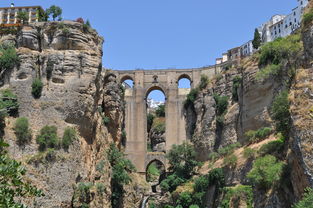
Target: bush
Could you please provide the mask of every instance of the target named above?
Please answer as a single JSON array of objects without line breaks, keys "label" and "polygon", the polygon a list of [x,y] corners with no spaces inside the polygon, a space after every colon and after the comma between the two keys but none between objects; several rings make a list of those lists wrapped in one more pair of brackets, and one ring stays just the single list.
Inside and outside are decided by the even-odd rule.
[{"label": "bush", "polygon": [[212,95],[214,96],[215,102],[216,113],[218,116],[222,115],[226,112],[228,105],[228,97],[226,96],[220,96],[216,94]]},{"label": "bush", "polygon": [[105,162],[106,161],[102,160],[96,165],[96,171],[101,172],[99,173],[103,173],[105,164]]},{"label": "bush", "polygon": [[269,143],[262,145],[259,151],[259,153],[263,155],[267,154],[271,154],[276,152],[280,152],[283,149],[284,145],[284,140],[280,139],[277,139],[277,140],[269,142]]},{"label": "bush", "polygon": [[16,136],[18,144],[24,144],[30,141],[31,139],[31,130],[29,128],[29,123],[27,118],[23,117],[16,119],[16,121],[14,127],[14,132]]},{"label": "bush", "polygon": [[227,188],[224,189],[225,193],[224,197],[221,203],[221,208],[229,208],[233,200],[236,200],[236,202],[239,202],[239,200],[242,200],[246,202],[247,204],[247,208],[252,208],[253,202],[253,191],[251,186],[245,185],[239,185],[239,186]]},{"label": "bush", "polygon": [[207,87],[209,79],[208,78],[206,75],[201,75],[199,87],[200,90],[205,89]]},{"label": "bush", "polygon": [[191,91],[187,94],[187,98],[184,103],[184,106],[187,107],[190,105],[193,105],[198,95],[199,91],[199,89],[197,88],[193,88],[195,89],[191,89]]},{"label": "bush", "polygon": [[251,130],[245,133],[245,135],[248,139],[249,143],[253,143],[258,142],[266,138],[272,133],[272,129],[268,127],[264,127],[262,128],[261,128],[255,131],[253,130]]},{"label": "bush", "polygon": [[43,88],[43,84],[41,80],[37,78],[36,77],[32,84],[32,93],[33,97],[37,99],[41,97],[42,90]]},{"label": "bush", "polygon": [[281,132],[284,137],[288,138],[289,133],[290,129],[290,121],[291,123],[290,113],[289,109],[290,105],[288,98],[288,91],[281,91],[280,94],[276,96],[273,103],[271,107],[271,111],[272,117],[275,121],[276,123],[276,131]]},{"label": "bush", "polygon": [[18,112],[19,104],[18,102],[17,97],[10,89],[6,89],[2,91],[1,90],[0,108],[2,112],[0,113],[4,116],[8,114],[11,116],[13,116],[17,114]]},{"label": "bush", "polygon": [[40,130],[40,134],[37,136],[36,141],[39,145],[39,149],[40,151],[44,151],[47,148],[54,148],[58,147],[59,143],[59,139],[57,135],[57,127],[55,126],[45,126]]},{"label": "bush", "polygon": [[163,103],[161,106],[160,104],[157,108],[155,112],[157,117],[165,117],[165,106]]},{"label": "bush", "polygon": [[217,152],[213,152],[208,155],[208,159],[212,161],[213,162],[215,162],[220,156]]},{"label": "bush", "polygon": [[169,176],[161,182],[160,186],[162,191],[165,192],[172,192],[180,185],[186,182],[186,179],[180,177],[175,174],[172,174]]},{"label": "bush", "polygon": [[102,118],[103,124],[107,126],[110,122],[110,118],[106,116],[103,116],[103,120]]},{"label": "bush", "polygon": [[250,148],[248,148],[248,147],[244,149],[243,154],[244,158],[248,159],[253,158],[255,157],[256,151],[254,149]]},{"label": "bush", "polygon": [[234,101],[238,101],[238,88],[240,87],[242,80],[243,79],[239,76],[235,76],[237,77],[234,77],[233,81],[232,92],[232,98]]},{"label": "bush", "polygon": [[96,187],[98,195],[99,194],[103,194],[105,191],[105,187],[103,183],[96,183]]},{"label": "bush", "polygon": [[131,181],[131,178],[129,174],[133,171],[135,171],[135,167],[133,165],[129,160],[125,158],[124,154],[118,150],[116,146],[113,144],[111,144],[110,147],[107,152],[107,157],[109,161],[112,168],[111,189],[112,194],[111,197],[111,203],[112,207],[119,207],[119,204],[123,196],[124,192],[124,190],[123,186]]},{"label": "bush", "polygon": [[78,199],[85,207],[89,207],[88,204],[91,200],[91,194],[90,190],[93,186],[93,183],[89,182],[80,182],[78,185],[76,190],[74,194],[74,198],[78,198]]},{"label": "bush", "polygon": [[280,75],[282,71],[282,66],[287,63],[290,69],[296,65],[297,59],[301,57],[301,51],[303,51],[303,45],[301,42],[301,38],[299,34],[295,34],[289,36],[285,38],[278,38],[271,42],[267,43],[261,47],[259,55],[259,65],[261,69],[257,74],[257,78],[260,79],[268,78],[271,75]]},{"label": "bush", "polygon": [[76,131],[74,128],[68,127],[64,130],[64,131],[62,139],[62,144],[63,148],[68,149],[69,147],[76,138],[77,138]]},{"label": "bush", "polygon": [[281,178],[281,176],[283,172],[284,163],[277,160],[274,156],[268,155],[265,156],[260,158],[259,158],[254,161],[253,166],[251,170],[248,174],[247,176],[252,182],[253,183],[260,186],[261,187],[266,188],[270,188],[271,186],[276,184]]},{"label": "bush", "polygon": [[199,163],[196,159],[196,153],[194,149],[193,145],[190,144],[186,142],[182,143],[184,144],[178,145],[173,145],[170,151],[168,152],[166,156],[169,161],[169,171],[175,172],[174,173],[178,176],[185,179],[189,179],[193,174],[194,172],[194,168],[199,165]]},{"label": "bush", "polygon": [[306,191],[303,196],[301,200],[292,207],[294,208],[313,208],[313,192],[312,188],[307,188]]},{"label": "bush", "polygon": [[0,47],[0,55],[1,53],[0,60],[0,70],[2,71],[9,70],[14,68],[14,66],[18,65],[20,61],[16,52],[16,50],[14,46],[9,44],[1,44]]},{"label": "bush", "polygon": [[238,158],[233,154],[226,156],[223,161],[223,163],[226,167],[227,166],[231,168],[235,168],[236,167]]},{"label": "bush", "polygon": [[225,156],[229,155],[233,153],[235,149],[239,148],[241,145],[241,144],[237,142],[238,143],[234,143],[226,146],[222,148],[218,149],[218,152],[220,156]]},{"label": "bush", "polygon": [[312,23],[313,19],[313,9],[311,8],[308,12],[303,15],[302,22],[303,26],[306,27],[311,23]]}]

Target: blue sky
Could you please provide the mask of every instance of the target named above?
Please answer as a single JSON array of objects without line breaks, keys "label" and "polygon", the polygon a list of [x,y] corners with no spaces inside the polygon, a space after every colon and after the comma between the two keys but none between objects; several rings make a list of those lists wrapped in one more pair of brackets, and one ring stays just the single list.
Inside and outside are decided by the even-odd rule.
[{"label": "blue sky", "polygon": [[103,51],[103,65],[108,68],[117,69],[129,69],[184,68],[199,67],[214,64],[215,59],[228,49],[238,46],[252,38],[255,28],[275,14],[288,14],[297,4],[296,0],[181,0],[68,0],[33,0],[29,1],[23,0],[0,0],[0,6],[9,6],[12,1],[16,6],[33,5],[41,5],[46,8],[53,4],[62,7],[64,19],[75,19],[79,17],[90,20],[92,25],[105,39]]}]

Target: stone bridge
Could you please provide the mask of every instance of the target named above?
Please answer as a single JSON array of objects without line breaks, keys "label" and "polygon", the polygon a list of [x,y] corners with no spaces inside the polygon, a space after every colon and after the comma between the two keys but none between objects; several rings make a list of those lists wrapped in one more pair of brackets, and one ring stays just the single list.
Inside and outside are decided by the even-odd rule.
[{"label": "stone bridge", "polygon": [[221,66],[214,66],[212,67],[208,67],[192,69],[179,69],[157,70],[118,70],[113,72],[121,83],[128,79],[132,80],[134,85],[133,88],[127,88],[125,92],[126,109],[125,112],[125,126],[127,135],[126,148],[126,154],[135,166],[138,172],[145,173],[147,166],[153,161],[158,160],[167,168],[167,164],[164,153],[151,153],[147,152],[147,139],[148,135],[147,130],[147,116],[146,99],[150,92],[154,90],[159,90],[163,92],[165,96],[165,109],[166,125],[165,136],[166,144],[165,149],[166,151],[170,150],[172,145],[176,144],[180,144],[188,138],[186,138],[185,119],[183,109],[183,104],[189,91],[189,90],[178,88],[178,81],[183,78],[189,79],[191,83],[191,88],[197,86],[200,81],[201,75],[204,74],[210,78],[221,71]]}]

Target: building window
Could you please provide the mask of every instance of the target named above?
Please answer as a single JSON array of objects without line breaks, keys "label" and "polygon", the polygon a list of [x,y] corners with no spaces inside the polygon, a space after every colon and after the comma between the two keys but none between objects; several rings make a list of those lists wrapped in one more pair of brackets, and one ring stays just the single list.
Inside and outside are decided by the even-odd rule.
[{"label": "building window", "polygon": [[296,23],[297,22],[295,17],[294,22]]},{"label": "building window", "polygon": [[281,33],[281,30],[279,28],[279,33]]},{"label": "building window", "polygon": [[296,12],[294,12],[294,16],[296,16]]}]

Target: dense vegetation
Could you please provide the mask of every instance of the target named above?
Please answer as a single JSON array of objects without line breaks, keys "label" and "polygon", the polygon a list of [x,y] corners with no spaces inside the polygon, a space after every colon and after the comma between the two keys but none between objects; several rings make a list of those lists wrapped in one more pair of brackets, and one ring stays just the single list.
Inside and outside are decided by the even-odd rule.
[{"label": "dense vegetation", "polygon": [[113,144],[111,144],[110,147],[107,152],[107,157],[109,161],[112,168],[111,189],[112,193],[111,198],[111,203],[112,207],[119,207],[124,194],[124,185],[125,185],[131,182],[131,178],[129,174],[130,173],[134,171],[135,171],[135,167],[133,165],[129,160],[125,158],[124,154],[118,150],[116,146]]},{"label": "dense vegetation", "polygon": [[35,187],[28,181],[24,177],[26,172],[25,168],[21,164],[21,163],[14,160],[9,157],[6,152],[4,148],[8,146],[8,145],[2,141],[4,140],[0,140],[0,181],[0,207],[9,208],[22,208],[26,207],[22,203],[20,199],[25,198],[36,196],[42,196],[42,192]]},{"label": "dense vegetation", "polygon": [[57,148],[59,145],[59,138],[57,135],[57,127],[55,126],[45,126],[40,130],[40,134],[37,136],[36,140],[39,145],[39,150],[42,151],[46,150],[48,148]]},{"label": "dense vegetation", "polygon": [[289,70],[284,71],[290,76],[293,76],[294,70],[297,66],[297,61],[301,56],[303,49],[303,45],[301,41],[301,38],[299,34],[296,34],[285,37],[287,38],[277,38],[275,41],[269,42],[262,46],[258,55],[259,61],[259,66],[261,69],[257,74],[257,79],[262,80],[267,78],[271,75],[281,77],[277,75],[282,75],[284,68]]}]

